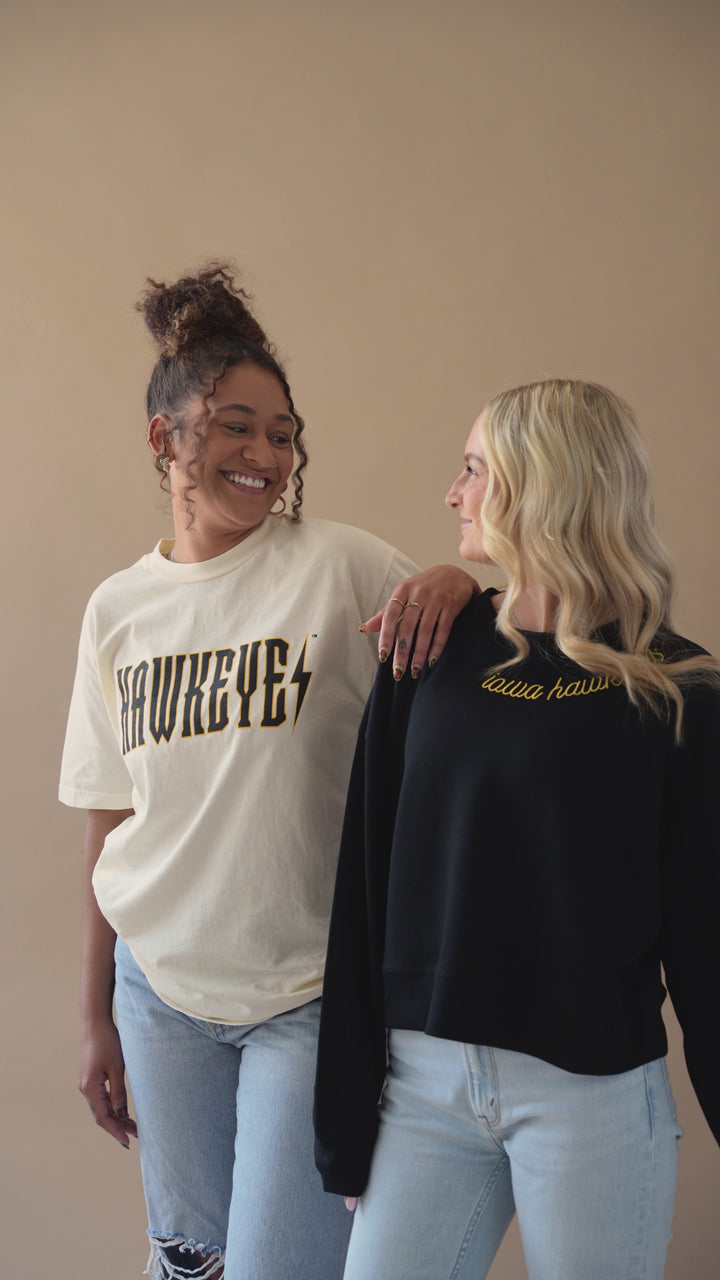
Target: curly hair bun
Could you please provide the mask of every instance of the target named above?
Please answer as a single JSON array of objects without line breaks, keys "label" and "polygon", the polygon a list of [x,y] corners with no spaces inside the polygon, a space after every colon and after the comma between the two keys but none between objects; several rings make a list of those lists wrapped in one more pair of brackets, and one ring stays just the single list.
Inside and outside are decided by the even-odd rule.
[{"label": "curly hair bun", "polygon": [[252,297],[235,282],[231,263],[213,261],[195,275],[187,275],[168,285],[150,278],[135,308],[142,313],[146,324],[162,355],[172,358],[180,357],[218,337],[238,337],[272,354],[273,349],[263,329],[246,304]]}]

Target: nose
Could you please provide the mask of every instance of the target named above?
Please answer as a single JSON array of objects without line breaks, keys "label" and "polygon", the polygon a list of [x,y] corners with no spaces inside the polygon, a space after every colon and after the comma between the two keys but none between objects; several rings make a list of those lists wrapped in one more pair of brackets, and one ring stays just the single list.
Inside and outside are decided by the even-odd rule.
[{"label": "nose", "polygon": [[253,439],[245,442],[241,455],[261,469],[273,469],[278,466],[274,451],[269,441],[262,439]]},{"label": "nose", "polygon": [[459,492],[459,487],[461,483],[461,479],[459,476],[453,483],[446,495],[444,500],[447,507],[453,510],[459,506],[461,501],[461,496]]}]

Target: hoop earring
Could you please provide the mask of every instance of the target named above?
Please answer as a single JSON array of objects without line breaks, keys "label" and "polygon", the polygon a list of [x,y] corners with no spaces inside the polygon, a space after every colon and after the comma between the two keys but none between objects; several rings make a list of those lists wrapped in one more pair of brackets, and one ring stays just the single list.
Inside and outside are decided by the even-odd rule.
[{"label": "hoop earring", "polygon": [[278,511],[271,509],[270,514],[279,516],[285,513],[286,507],[285,497],[281,494],[279,500],[281,505]]}]

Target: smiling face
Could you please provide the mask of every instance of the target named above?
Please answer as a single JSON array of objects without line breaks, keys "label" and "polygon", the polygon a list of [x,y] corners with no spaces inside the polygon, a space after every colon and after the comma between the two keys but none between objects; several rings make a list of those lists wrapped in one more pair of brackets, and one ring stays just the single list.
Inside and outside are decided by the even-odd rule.
[{"label": "smiling face", "polygon": [[[293,436],[295,424],[281,385],[273,373],[248,362],[230,369],[217,383],[214,391],[204,404],[199,396],[190,401],[183,415],[184,427],[161,436],[170,458],[170,478],[176,526],[176,552],[186,549],[188,536],[194,549],[217,555],[245,538],[261,524],[287,485],[293,466]],[[187,523],[186,495],[192,505],[192,522]],[[202,437],[203,445],[198,455],[198,436]]]},{"label": "smiling face", "polygon": [[482,426],[487,410],[483,410],[471,429],[466,446],[464,467],[446,495],[445,501],[447,506],[459,512],[461,519],[461,531],[460,554],[466,559],[480,563],[492,563],[484,548],[483,527],[480,513],[489,482],[489,475],[482,435]]}]

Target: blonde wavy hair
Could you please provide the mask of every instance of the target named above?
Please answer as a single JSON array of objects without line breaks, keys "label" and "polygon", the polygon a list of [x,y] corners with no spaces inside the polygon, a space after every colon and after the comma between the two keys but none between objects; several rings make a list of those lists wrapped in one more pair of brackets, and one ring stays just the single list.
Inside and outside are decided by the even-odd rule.
[{"label": "blonde wavy hair", "polygon": [[[719,680],[720,664],[712,657],[687,651],[664,658],[652,648],[658,634],[669,629],[673,579],[667,555],[656,534],[648,461],[632,410],[623,400],[602,386],[581,381],[551,379],[502,392],[491,401],[480,422],[490,477],[481,512],[484,546],[489,558],[507,573],[508,588],[496,622],[499,630],[513,645],[516,653],[499,670],[521,661],[530,650],[527,640],[513,621],[514,611],[529,580],[534,580],[558,598],[555,639],[560,650],[583,668],[623,684],[631,701],[661,714],[675,711],[676,738],[680,740],[683,708],[681,685],[700,679]],[[618,624],[621,649],[605,644],[597,628],[611,620]]]}]

